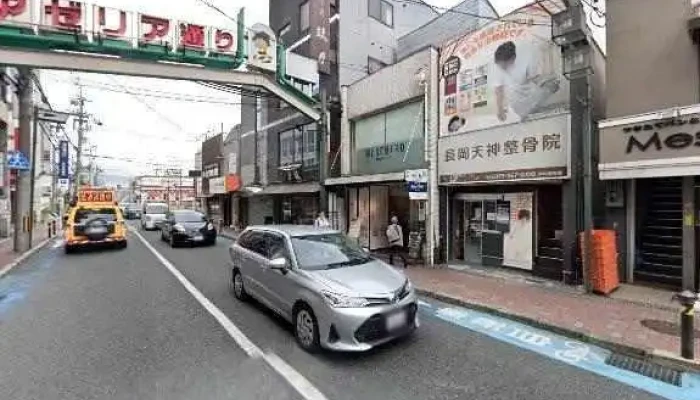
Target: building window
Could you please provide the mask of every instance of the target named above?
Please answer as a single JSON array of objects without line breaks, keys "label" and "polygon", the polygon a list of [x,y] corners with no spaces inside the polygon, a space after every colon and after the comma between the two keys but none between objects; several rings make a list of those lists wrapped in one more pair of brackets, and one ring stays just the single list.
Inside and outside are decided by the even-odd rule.
[{"label": "building window", "polygon": [[309,29],[310,25],[310,14],[309,1],[307,1],[300,5],[300,32],[304,33],[305,32]]},{"label": "building window", "polygon": [[385,0],[369,0],[369,15],[373,18],[377,20],[390,27],[393,27],[394,22],[393,5]]},{"label": "building window", "polygon": [[372,74],[385,67],[387,64],[382,62],[382,61],[375,59],[371,57],[368,57],[368,70],[369,74]]},{"label": "building window", "polygon": [[310,124],[305,126],[282,132],[279,137],[279,144],[280,152],[279,165],[282,166],[294,164],[300,164],[304,167],[312,167],[318,165],[318,151],[316,128],[314,124]]}]

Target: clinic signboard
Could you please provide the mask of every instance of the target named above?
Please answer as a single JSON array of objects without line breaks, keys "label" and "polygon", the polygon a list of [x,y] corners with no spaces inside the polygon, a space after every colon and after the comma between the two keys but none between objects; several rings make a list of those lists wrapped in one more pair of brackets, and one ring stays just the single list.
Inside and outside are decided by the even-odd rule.
[{"label": "clinic signboard", "polygon": [[539,180],[556,180],[568,178],[570,173],[570,117],[568,113],[556,116],[515,124],[440,138],[438,167],[440,185],[458,185],[493,182],[505,182]]},{"label": "clinic signboard", "polygon": [[478,29],[468,35],[447,43],[441,50],[440,67],[440,136],[452,135],[536,119],[544,116],[567,111],[569,106],[568,82],[562,75],[560,48],[551,41],[551,18],[541,6],[533,4]]},{"label": "clinic signboard", "polygon": [[245,32],[243,8],[239,13],[236,27],[208,26],[184,20],[178,20],[150,14],[140,13],[73,0],[1,0],[0,5],[0,41],[4,46],[53,51],[69,51],[135,59],[196,64],[216,68],[235,69],[245,62]]}]

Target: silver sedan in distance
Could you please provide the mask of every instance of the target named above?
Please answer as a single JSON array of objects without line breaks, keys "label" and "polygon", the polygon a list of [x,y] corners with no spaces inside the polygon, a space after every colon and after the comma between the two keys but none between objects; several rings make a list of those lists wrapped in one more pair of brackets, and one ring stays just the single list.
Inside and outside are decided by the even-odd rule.
[{"label": "silver sedan in distance", "polygon": [[303,349],[312,352],[322,348],[338,351],[363,351],[411,333],[419,326],[417,311],[417,296],[410,282],[402,272],[371,256],[338,231],[308,226],[257,226],[247,228],[230,248],[232,263],[232,291],[239,300],[244,300],[251,296],[293,324],[296,340]]}]

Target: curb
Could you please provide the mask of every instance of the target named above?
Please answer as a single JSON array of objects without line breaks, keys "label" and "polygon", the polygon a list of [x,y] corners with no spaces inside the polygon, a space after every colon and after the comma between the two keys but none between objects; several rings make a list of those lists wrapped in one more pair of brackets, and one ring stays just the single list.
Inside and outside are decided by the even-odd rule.
[{"label": "curb", "polygon": [[560,335],[602,347],[614,352],[641,359],[684,371],[700,372],[700,359],[687,360],[662,350],[649,348],[637,348],[598,337],[588,332],[569,329],[493,306],[470,302],[445,294],[420,288],[416,288],[417,293],[443,302],[460,306],[500,317],[509,319]]},{"label": "curb", "polygon": [[224,238],[235,241],[237,238],[236,236],[226,233],[222,232],[218,232],[217,235]]},{"label": "curb", "polygon": [[23,253],[16,259],[10,263],[4,266],[0,267],[0,279],[1,279],[19,265],[32,255],[41,249],[56,237],[52,238],[48,238],[38,244],[29,250]]}]

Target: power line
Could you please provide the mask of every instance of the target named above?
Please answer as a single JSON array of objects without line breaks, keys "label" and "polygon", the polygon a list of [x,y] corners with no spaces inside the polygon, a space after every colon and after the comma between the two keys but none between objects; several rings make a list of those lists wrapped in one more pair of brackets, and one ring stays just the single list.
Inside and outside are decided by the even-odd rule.
[{"label": "power line", "polygon": [[[551,23],[539,23],[527,21],[509,19],[505,20],[498,16],[495,17],[459,10],[455,8],[449,8],[445,7],[433,6],[435,10],[436,9],[444,11],[446,13],[459,14],[475,18],[488,20],[493,21],[502,21],[506,22],[531,26],[533,25],[546,26],[551,26]],[[426,5],[420,0],[395,0],[393,1],[404,3],[423,5]],[[536,16],[538,15],[521,12],[516,12],[519,14],[532,16]]]},{"label": "power line", "polygon": [[142,104],[147,108],[155,113],[162,119],[177,128],[184,133],[186,133],[186,131],[181,125],[174,121],[170,118],[162,113],[154,107],[149,103],[139,96],[130,91],[122,84],[112,76],[109,76],[110,79],[120,86],[126,90],[126,92]]}]

